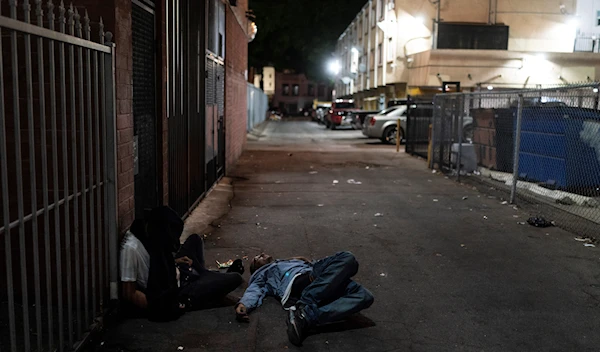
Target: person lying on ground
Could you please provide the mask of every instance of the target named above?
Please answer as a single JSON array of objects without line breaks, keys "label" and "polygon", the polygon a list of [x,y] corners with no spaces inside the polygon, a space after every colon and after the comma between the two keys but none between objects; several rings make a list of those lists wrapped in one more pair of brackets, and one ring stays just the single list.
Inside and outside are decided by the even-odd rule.
[{"label": "person lying on ground", "polygon": [[182,246],[179,239],[183,230],[183,221],[173,210],[167,207],[154,208],[144,219],[135,220],[132,226],[123,239],[120,254],[120,272],[123,298],[131,310],[138,314],[145,314],[150,320],[167,321],[176,319],[187,310],[193,310],[224,297],[242,283],[243,266],[237,268],[238,272],[220,273],[207,270],[205,266],[203,240],[199,235],[191,235]]},{"label": "person lying on ground", "polygon": [[249,321],[249,312],[261,305],[265,296],[274,296],[280,299],[283,307],[288,310],[287,329],[288,338],[292,344],[300,346],[312,327],[342,320],[353,314],[370,307],[374,301],[373,295],[365,288],[351,279],[358,271],[359,265],[353,254],[349,252],[340,252],[334,255],[312,262],[302,257],[298,257],[285,260],[275,260],[270,256],[263,253],[253,258],[250,266],[251,276],[248,287],[243,296],[235,308],[237,319],[241,321]]}]

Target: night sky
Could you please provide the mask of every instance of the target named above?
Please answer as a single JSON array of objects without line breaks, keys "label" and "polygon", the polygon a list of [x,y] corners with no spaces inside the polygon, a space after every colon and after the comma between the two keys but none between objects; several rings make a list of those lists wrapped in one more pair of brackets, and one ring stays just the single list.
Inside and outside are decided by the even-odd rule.
[{"label": "night sky", "polygon": [[356,16],[368,0],[250,0],[250,7],[255,13],[258,32],[254,41],[249,44],[249,65],[258,68],[269,65],[273,65],[279,70],[286,69],[293,69],[299,72],[304,72],[312,79],[327,79],[326,64],[334,50],[338,38]]}]

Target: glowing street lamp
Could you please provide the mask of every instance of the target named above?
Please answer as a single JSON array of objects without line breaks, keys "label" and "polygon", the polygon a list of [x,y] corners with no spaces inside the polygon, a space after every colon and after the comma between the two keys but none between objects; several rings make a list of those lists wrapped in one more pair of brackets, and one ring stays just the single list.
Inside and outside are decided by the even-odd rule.
[{"label": "glowing street lamp", "polygon": [[335,59],[331,61],[330,61],[328,65],[328,69],[330,73],[337,76],[340,72],[341,70],[341,66],[339,60]]}]

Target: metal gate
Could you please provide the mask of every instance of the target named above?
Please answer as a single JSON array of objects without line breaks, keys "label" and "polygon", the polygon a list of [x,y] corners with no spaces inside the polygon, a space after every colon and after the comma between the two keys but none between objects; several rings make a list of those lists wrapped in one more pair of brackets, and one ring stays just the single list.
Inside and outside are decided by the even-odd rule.
[{"label": "metal gate", "polygon": [[158,181],[157,158],[158,149],[157,142],[158,128],[156,110],[156,51],[154,1],[150,0],[132,0],[132,35],[133,57],[133,102],[134,136],[135,209],[137,217],[143,215],[143,210],[159,205],[158,192]]},{"label": "metal gate", "polygon": [[117,248],[115,166],[116,142],[115,123],[114,46],[110,32],[105,34],[101,20],[91,22],[85,9],[53,5],[52,1],[36,1],[33,10],[28,1],[13,1],[0,3],[0,162],[0,249],[4,257],[0,264],[3,279],[0,283],[0,351],[64,351],[73,349],[102,313],[104,304],[117,286]]},{"label": "metal gate", "polygon": [[205,83],[204,79],[205,65],[204,43],[205,33],[205,2],[184,0],[167,0],[167,49],[168,55],[167,110],[169,122],[169,205],[182,216],[186,215],[206,191],[205,158],[206,140],[205,127]]}]

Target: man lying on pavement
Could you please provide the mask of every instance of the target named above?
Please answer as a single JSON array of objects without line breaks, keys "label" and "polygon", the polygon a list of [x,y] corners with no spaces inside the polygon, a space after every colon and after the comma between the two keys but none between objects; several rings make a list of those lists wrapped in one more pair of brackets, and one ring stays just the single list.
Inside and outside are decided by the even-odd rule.
[{"label": "man lying on pavement", "polygon": [[242,298],[236,306],[237,319],[241,321],[249,321],[248,313],[262,304],[263,298],[268,295],[278,297],[284,309],[288,310],[287,329],[288,338],[293,345],[300,346],[312,327],[342,320],[353,314],[370,307],[374,300],[373,295],[365,288],[351,279],[358,271],[359,264],[351,252],[340,252],[334,255],[312,262],[302,257],[298,257],[285,260],[275,260],[269,255],[262,254],[253,258],[250,266],[251,276],[248,287]]}]

